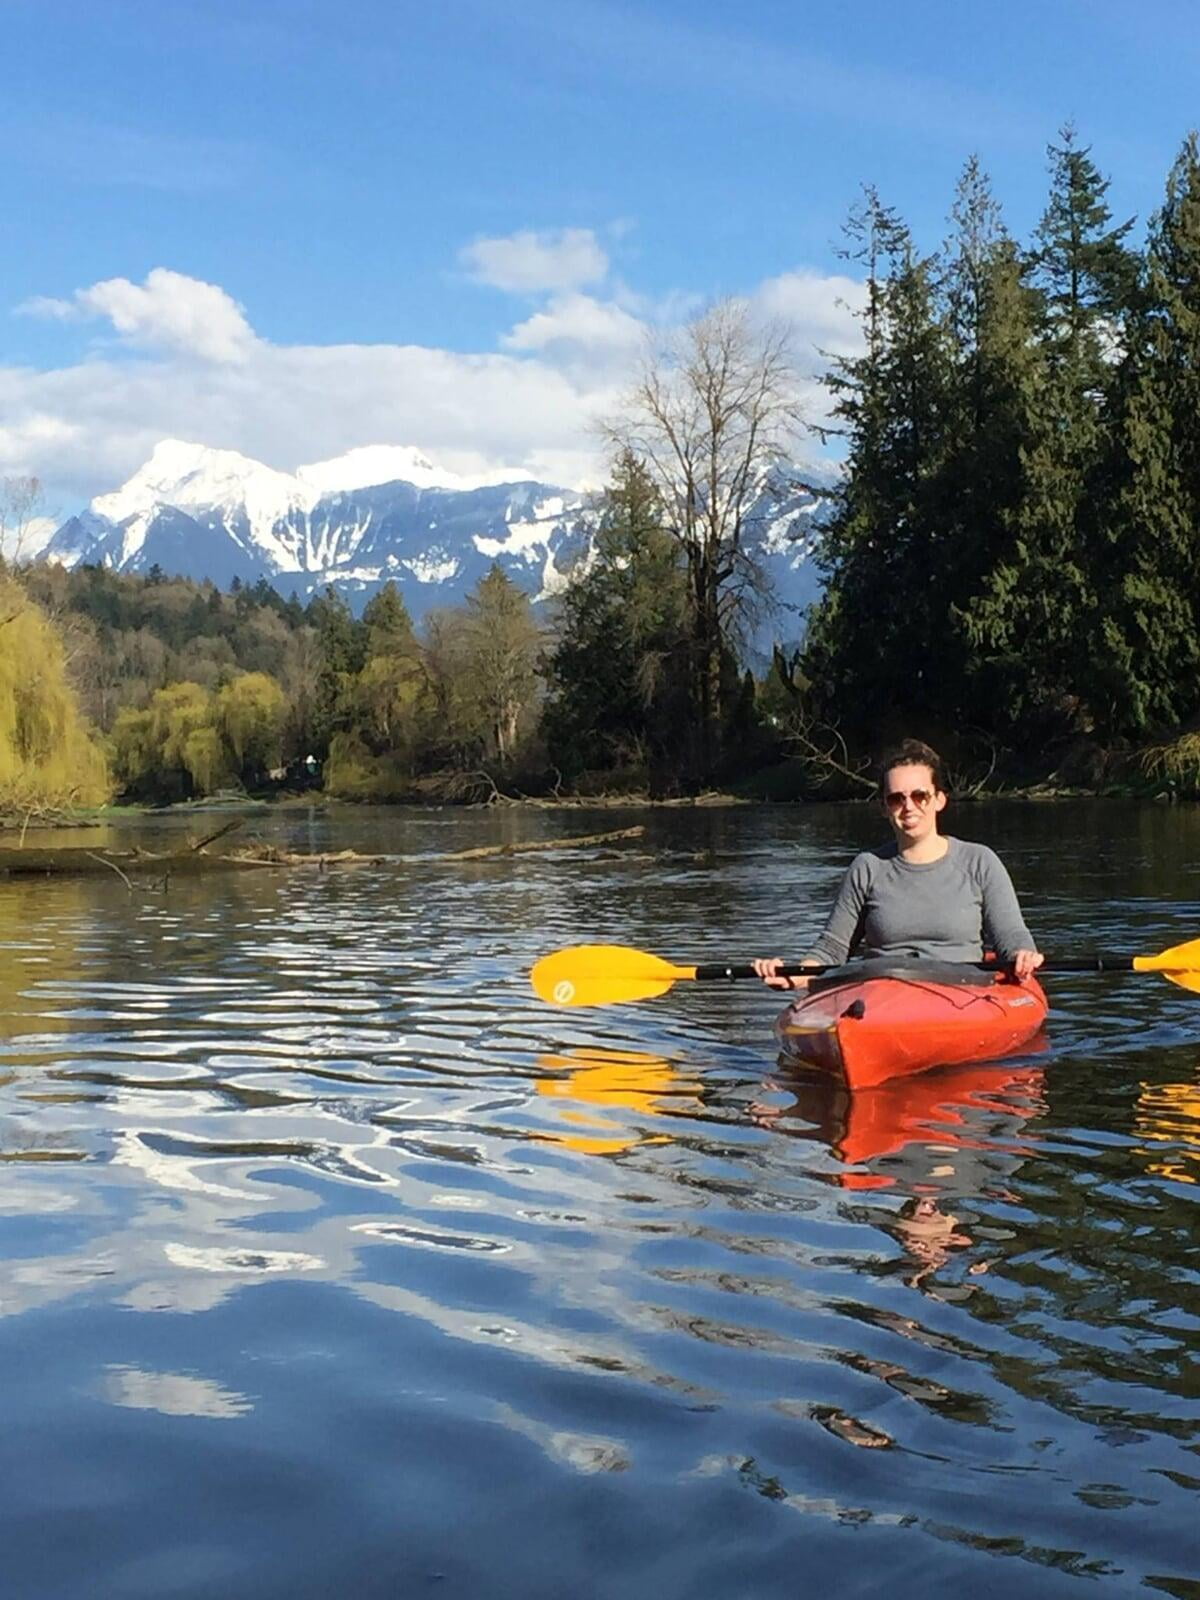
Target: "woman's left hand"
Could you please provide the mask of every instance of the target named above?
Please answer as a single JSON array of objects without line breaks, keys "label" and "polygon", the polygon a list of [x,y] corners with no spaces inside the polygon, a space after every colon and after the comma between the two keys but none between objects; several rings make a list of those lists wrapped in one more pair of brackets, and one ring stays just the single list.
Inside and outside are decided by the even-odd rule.
[{"label": "woman's left hand", "polygon": [[1014,976],[1019,981],[1023,981],[1033,976],[1034,972],[1043,965],[1045,958],[1041,953],[1031,949],[1021,949],[1012,953],[1011,960],[1011,965]]}]

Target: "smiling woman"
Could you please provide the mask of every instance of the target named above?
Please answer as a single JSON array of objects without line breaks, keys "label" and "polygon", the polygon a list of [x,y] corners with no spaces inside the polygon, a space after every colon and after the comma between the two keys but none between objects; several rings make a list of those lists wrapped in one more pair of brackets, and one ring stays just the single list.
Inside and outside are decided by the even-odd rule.
[{"label": "smiling woman", "polygon": [[[941,835],[937,820],[949,803],[941,759],[927,744],[908,739],[885,755],[880,764],[879,800],[895,835],[891,843],[857,856],[845,876],[826,927],[800,964],[816,966],[836,966],[856,954],[867,958],[918,959],[946,962],[978,962],[988,950],[1023,980],[1043,964],[1023,920],[1011,880],[1000,859],[988,847]],[[809,978],[780,976],[781,959],[770,958],[754,963],[759,974],[772,988],[807,988]]]}]

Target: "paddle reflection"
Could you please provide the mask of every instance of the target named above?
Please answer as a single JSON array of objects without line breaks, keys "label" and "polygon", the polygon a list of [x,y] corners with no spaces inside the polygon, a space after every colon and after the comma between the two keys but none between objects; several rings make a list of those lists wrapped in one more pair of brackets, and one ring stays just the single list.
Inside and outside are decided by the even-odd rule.
[{"label": "paddle reflection", "polygon": [[1200,1082],[1155,1083],[1142,1082],[1135,1110],[1135,1134],[1149,1143],[1137,1152],[1147,1160],[1147,1171],[1173,1181],[1193,1185],[1200,1183]]},{"label": "paddle reflection", "polygon": [[[618,1153],[645,1143],[670,1143],[672,1135],[660,1126],[663,1117],[689,1114],[700,1109],[701,1083],[683,1076],[666,1058],[650,1053],[581,1047],[560,1053],[540,1055],[537,1064],[544,1074],[535,1084],[539,1095],[561,1103],[554,1107],[558,1127],[541,1130],[539,1136],[583,1154],[602,1155]],[[631,1123],[615,1113],[631,1112],[660,1124],[652,1129]]]}]

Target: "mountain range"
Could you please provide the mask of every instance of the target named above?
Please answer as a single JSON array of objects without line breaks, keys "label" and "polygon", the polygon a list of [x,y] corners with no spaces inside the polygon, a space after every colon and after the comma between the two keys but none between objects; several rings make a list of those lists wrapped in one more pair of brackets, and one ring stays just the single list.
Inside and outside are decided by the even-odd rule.
[{"label": "mountain range", "polygon": [[[251,585],[263,577],[283,595],[306,598],[331,583],[358,609],[386,580],[395,579],[415,619],[434,607],[459,603],[494,561],[539,603],[563,590],[576,563],[587,559],[598,520],[598,498],[509,472],[471,479],[437,467],[419,450],[404,446],[370,446],[287,473],[232,451],[164,439],[129,481],[61,524],[38,557],[68,566],[93,562],[122,572],[147,573],[153,568],[228,588],[234,578]],[[763,482],[750,516],[748,546],[767,574],[788,621],[772,630],[787,636],[798,633],[797,617],[819,591],[812,553],[820,537],[822,500],[788,474],[776,473]]]}]

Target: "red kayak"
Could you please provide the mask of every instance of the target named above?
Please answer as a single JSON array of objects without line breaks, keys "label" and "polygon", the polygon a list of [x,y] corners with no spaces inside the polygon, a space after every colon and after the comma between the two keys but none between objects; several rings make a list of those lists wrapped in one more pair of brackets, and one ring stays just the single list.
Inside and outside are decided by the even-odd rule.
[{"label": "red kayak", "polygon": [[1049,1011],[1045,994],[1036,980],[1018,982],[1003,974],[983,975],[976,970],[942,964],[862,961],[814,982],[804,997],[789,1006],[776,1025],[782,1054],[787,1060],[815,1066],[841,1075],[850,1089],[868,1088],[890,1079],[935,1067],[998,1059],[1029,1045],[1041,1028]]}]

